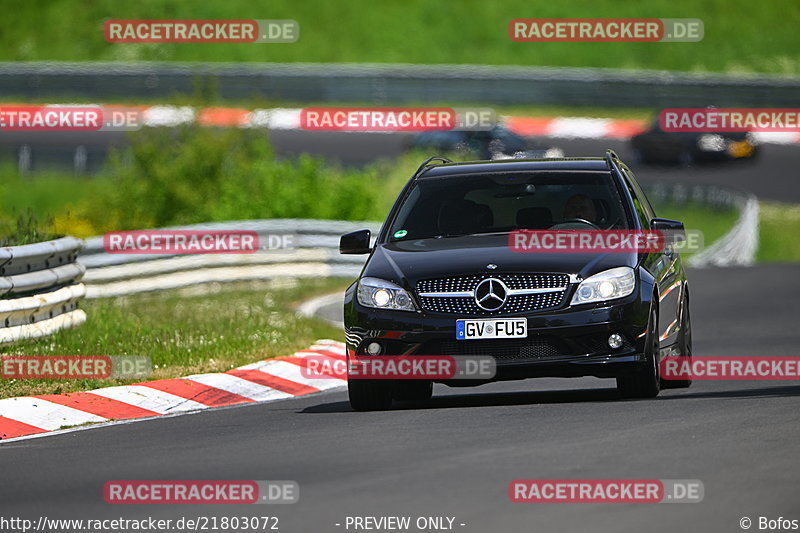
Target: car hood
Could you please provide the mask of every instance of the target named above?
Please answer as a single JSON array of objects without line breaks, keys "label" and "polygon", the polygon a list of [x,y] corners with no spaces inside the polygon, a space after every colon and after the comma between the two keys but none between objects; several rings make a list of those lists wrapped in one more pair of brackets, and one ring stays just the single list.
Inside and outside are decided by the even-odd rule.
[{"label": "car hood", "polygon": [[538,272],[550,272],[576,274],[583,278],[608,269],[621,266],[635,267],[638,261],[638,253],[523,253],[513,251],[508,245],[508,234],[471,236],[396,241],[377,245],[362,275],[390,280],[407,288],[413,288],[418,280],[463,275]]}]

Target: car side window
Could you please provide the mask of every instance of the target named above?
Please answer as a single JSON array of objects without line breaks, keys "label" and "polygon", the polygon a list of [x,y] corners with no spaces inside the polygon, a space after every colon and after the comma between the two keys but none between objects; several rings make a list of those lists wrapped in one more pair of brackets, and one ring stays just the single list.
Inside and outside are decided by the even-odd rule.
[{"label": "car side window", "polygon": [[649,228],[649,223],[650,219],[647,214],[642,204],[627,175],[625,175],[623,180],[632,198],[636,215],[642,228]]},{"label": "car side window", "polygon": [[641,188],[632,171],[628,167],[623,167],[623,170],[627,178],[640,201],[649,221],[656,217],[655,211],[649,201],[649,200]]}]

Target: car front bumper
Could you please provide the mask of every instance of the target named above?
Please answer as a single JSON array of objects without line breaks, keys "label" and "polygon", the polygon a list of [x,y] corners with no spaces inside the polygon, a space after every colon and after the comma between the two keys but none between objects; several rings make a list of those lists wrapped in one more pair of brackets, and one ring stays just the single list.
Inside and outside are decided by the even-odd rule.
[{"label": "car front bumper", "polygon": [[[368,343],[379,342],[383,348],[381,355],[450,356],[492,356],[496,363],[497,373],[492,381],[541,377],[567,377],[590,376],[609,378],[632,373],[645,362],[643,357],[650,302],[635,294],[610,304],[580,306],[513,316],[527,318],[528,336],[523,339],[456,340],[456,320],[462,318],[507,318],[503,317],[466,317],[434,313],[379,310],[362,306],[350,296],[345,299],[345,329],[348,355],[365,356]],[[619,349],[610,348],[607,341],[614,332],[625,340]],[[468,386],[487,382],[461,379],[445,382],[454,386]]]}]

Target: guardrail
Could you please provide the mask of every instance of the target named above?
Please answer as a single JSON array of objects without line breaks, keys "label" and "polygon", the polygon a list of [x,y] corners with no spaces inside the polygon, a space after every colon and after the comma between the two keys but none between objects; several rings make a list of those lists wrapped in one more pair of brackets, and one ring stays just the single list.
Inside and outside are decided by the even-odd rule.
[{"label": "guardrail", "polygon": [[695,203],[714,208],[731,208],[738,211],[739,216],[733,228],[721,238],[711,244],[707,243],[704,249],[687,260],[688,266],[699,268],[711,266],[748,266],[754,263],[758,245],[759,204],[755,195],[734,188],[715,185],[699,184],[653,183],[655,184],[643,185],[650,200],[656,203],[667,201],[679,204]]},{"label": "guardrail", "polygon": [[271,219],[198,224],[186,226],[162,228],[166,230],[255,231],[261,241],[266,241],[270,236],[291,235],[292,249],[277,249],[245,254],[208,254],[186,255],[148,254],[109,254],[104,251],[101,237],[89,238],[79,261],[86,269],[87,298],[98,298],[177,288],[205,283],[257,280],[276,277],[356,277],[366,259],[362,256],[341,255],[337,252],[340,234],[369,227],[376,234],[381,225],[373,222],[358,222],[298,219]]},{"label": "guardrail", "polygon": [[0,64],[0,94],[45,98],[81,96],[100,99],[114,97],[150,98],[194,94],[199,83],[214,85],[221,98],[246,100],[258,95],[264,98],[312,102],[362,102],[378,104],[451,102],[493,104],[589,105],[611,107],[704,107],[708,105],[723,107],[797,107],[800,102],[800,76],[735,75],[662,71],[628,71],[620,69],[450,65],[290,63],[151,63],[91,62],[72,63],[15,62]]},{"label": "guardrail", "polygon": [[84,297],[86,290],[81,280],[85,272],[85,267],[75,261],[83,243],[80,239],[66,237],[61,239],[28,245],[0,248],[0,345],[11,343],[19,340],[44,336],[59,330],[77,326],[86,320],[85,312],[77,308],[79,300]]}]

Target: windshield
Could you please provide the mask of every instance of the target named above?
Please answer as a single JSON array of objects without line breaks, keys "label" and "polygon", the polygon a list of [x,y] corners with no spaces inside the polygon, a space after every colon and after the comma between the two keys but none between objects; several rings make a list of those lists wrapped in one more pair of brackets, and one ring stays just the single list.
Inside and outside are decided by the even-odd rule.
[{"label": "windshield", "polygon": [[390,227],[389,240],[419,239],[493,233],[505,233],[521,229],[541,230],[546,229],[629,229],[630,225],[618,191],[610,175],[604,172],[539,172],[507,174],[487,174],[419,179],[406,197]]}]

